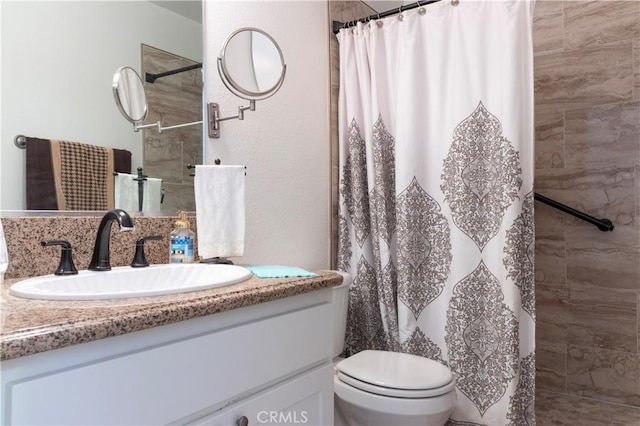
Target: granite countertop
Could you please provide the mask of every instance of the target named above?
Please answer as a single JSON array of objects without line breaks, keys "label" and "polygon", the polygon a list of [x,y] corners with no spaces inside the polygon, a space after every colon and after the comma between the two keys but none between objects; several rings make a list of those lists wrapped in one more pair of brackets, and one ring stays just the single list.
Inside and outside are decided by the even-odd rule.
[{"label": "granite countertop", "polygon": [[262,279],[254,277],[240,283],[220,288],[153,297],[83,301],[54,301],[25,299],[9,295],[9,287],[20,279],[5,280],[0,297],[1,322],[0,345],[0,360],[7,360],[51,350],[142,330],[279,299],[339,285],[343,278],[335,273],[321,271],[316,278]]}]

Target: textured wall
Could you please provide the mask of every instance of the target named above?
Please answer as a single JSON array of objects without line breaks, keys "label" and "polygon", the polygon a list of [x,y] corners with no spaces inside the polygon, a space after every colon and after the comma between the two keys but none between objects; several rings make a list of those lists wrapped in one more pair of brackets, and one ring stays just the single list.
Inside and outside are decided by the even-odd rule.
[{"label": "textured wall", "polygon": [[615,223],[615,231],[607,233],[540,203],[536,205],[537,386],[539,390],[640,407],[640,371],[638,306],[640,299],[640,151],[640,1],[537,1],[534,28],[536,118],[536,192],[600,218],[608,218]]},{"label": "textured wall", "polygon": [[205,137],[205,162],[211,165],[216,157],[224,164],[242,164],[247,167],[246,188],[246,233],[245,254],[239,261],[246,263],[281,263],[316,269],[329,268],[329,160],[329,57],[326,1],[207,1],[205,5],[205,101],[219,103],[221,116],[237,115],[237,106],[249,104],[226,90],[217,73],[216,59],[227,36],[238,28],[257,27],[272,35],[281,47],[287,67],[286,78],[278,93],[267,99],[256,103],[256,112],[246,111],[244,121],[232,120],[220,123],[221,136],[218,140]]}]

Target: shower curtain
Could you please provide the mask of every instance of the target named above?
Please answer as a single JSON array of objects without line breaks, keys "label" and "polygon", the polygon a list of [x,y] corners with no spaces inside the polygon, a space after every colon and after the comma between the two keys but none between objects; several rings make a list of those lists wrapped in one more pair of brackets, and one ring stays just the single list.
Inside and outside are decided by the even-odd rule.
[{"label": "shower curtain", "polygon": [[432,358],[450,367],[457,381],[458,402],[449,425],[534,425],[534,335],[535,331],[533,185],[533,59],[531,33],[533,2],[523,1],[443,1],[339,32],[340,50],[339,145],[340,156],[338,267],[354,276],[349,298],[347,354],[369,349],[400,351]]}]

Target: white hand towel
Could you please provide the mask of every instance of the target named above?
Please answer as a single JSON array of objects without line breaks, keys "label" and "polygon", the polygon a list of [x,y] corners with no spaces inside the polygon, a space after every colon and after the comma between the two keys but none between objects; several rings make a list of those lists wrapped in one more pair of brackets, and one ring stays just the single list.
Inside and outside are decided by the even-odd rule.
[{"label": "white hand towel", "polygon": [[[119,173],[115,178],[115,207],[131,212],[135,211],[139,211],[139,196],[138,181],[133,180],[138,177],[136,175],[123,173]],[[142,212],[160,212],[161,208],[162,188],[162,179],[156,178],[147,178],[143,183],[143,199]]]},{"label": "white hand towel", "polygon": [[135,211],[139,211],[138,192],[138,184],[133,179],[138,176],[124,173],[120,173],[115,176],[115,187],[114,189],[115,207],[130,212]]},{"label": "white hand towel", "polygon": [[6,244],[2,223],[0,220],[0,284],[2,283],[4,278],[4,274],[8,267],[9,262]]},{"label": "white hand towel", "polygon": [[245,217],[245,183],[244,166],[212,165],[197,165],[194,182],[196,210],[198,253],[201,258],[242,256],[244,251]]},{"label": "white hand towel", "polygon": [[161,208],[162,188],[162,179],[156,178],[148,178],[144,183],[143,212],[160,212]]}]

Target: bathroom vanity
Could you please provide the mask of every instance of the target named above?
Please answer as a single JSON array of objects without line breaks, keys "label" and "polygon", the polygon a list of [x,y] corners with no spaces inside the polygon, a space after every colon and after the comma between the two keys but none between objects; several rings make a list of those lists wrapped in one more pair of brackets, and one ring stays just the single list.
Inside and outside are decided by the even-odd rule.
[{"label": "bathroom vanity", "polygon": [[333,423],[332,313],[331,288],[341,282],[341,276],[331,273],[323,273],[313,278],[259,280],[255,278],[222,288],[163,296],[101,301],[46,301],[22,299],[9,295],[7,289],[15,280],[5,281],[2,296],[3,329],[0,342],[2,353],[2,424],[89,424],[132,425],[189,424],[206,425],[297,424],[328,425]]}]

